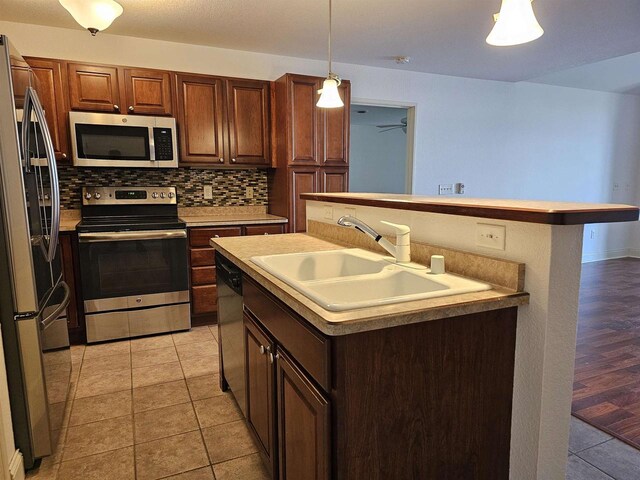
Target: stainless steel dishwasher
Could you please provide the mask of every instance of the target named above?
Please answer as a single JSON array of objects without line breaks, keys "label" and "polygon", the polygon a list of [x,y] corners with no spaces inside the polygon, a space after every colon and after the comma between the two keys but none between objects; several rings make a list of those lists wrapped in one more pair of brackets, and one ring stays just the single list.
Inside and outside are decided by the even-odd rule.
[{"label": "stainless steel dishwasher", "polygon": [[245,366],[243,320],[242,272],[232,263],[216,251],[216,264],[218,307],[219,339],[222,357],[221,362],[224,378],[242,412],[246,416],[245,379]]}]

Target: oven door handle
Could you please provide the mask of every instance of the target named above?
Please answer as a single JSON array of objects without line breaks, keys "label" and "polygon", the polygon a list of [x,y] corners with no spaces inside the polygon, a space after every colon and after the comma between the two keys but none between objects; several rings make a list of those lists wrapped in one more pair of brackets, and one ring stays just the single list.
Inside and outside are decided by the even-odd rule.
[{"label": "oven door handle", "polygon": [[116,232],[82,233],[78,233],[79,242],[82,243],[108,242],[119,241],[134,241],[147,240],[168,239],[187,238],[187,234],[186,230],[157,230],[155,231],[138,231]]}]

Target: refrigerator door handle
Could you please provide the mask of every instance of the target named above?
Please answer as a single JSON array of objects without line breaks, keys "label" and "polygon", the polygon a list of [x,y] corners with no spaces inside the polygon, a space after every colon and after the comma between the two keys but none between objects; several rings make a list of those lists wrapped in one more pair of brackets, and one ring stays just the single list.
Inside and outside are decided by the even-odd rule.
[{"label": "refrigerator door handle", "polygon": [[[30,110],[32,108],[42,132],[47,160],[47,166],[49,170],[51,194],[51,229],[49,233],[49,239],[46,257],[47,262],[52,262],[56,254],[60,225],[60,202],[59,181],[54,149],[44,110],[39,100],[37,93],[33,87],[27,87],[25,95],[24,114],[24,118],[30,119]],[[29,169],[30,161],[28,153],[28,143],[25,146],[25,155],[27,158],[27,164]],[[24,131],[30,129],[26,128],[23,120],[23,141],[29,137],[24,135]]]},{"label": "refrigerator door handle", "polygon": [[64,297],[61,303],[57,306],[55,310],[48,315],[41,322],[41,327],[43,331],[56,320],[60,315],[68,306],[70,302],[70,298],[71,294],[69,286],[64,281],[60,281],[59,286],[61,286],[65,291]]},{"label": "refrigerator door handle", "polygon": [[31,157],[29,148],[30,142],[30,127],[32,107],[32,101],[29,92],[29,87],[25,90],[24,100],[22,122],[21,137],[23,160],[23,165],[27,173],[31,173]]}]

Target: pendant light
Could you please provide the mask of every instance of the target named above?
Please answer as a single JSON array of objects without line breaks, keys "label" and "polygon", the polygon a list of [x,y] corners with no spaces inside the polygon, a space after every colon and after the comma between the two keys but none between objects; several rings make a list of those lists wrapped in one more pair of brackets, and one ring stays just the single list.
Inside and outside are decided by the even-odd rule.
[{"label": "pendant light", "polygon": [[328,60],[329,66],[328,75],[323,84],[323,88],[317,92],[320,93],[320,97],[316,105],[321,108],[336,108],[343,107],[344,104],[339,94],[338,87],[341,82],[340,76],[332,72],[331,36],[332,26],[332,0],[329,0],[329,25],[328,48]]},{"label": "pendant light", "polygon": [[532,0],[502,0],[501,8],[499,13],[494,15],[495,23],[494,27],[486,39],[487,44],[498,46],[510,46],[522,44],[532,41],[542,36],[544,31],[539,24],[535,16],[532,6]]},{"label": "pendant light", "polygon": [[102,31],[109,27],[115,19],[123,13],[123,7],[114,0],[59,0],[60,4],[67,10],[80,25],[88,30],[94,37],[98,31]]}]

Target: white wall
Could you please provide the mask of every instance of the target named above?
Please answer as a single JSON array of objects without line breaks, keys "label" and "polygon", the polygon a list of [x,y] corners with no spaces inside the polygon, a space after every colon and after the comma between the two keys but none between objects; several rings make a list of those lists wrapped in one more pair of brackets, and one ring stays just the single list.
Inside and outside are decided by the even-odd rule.
[{"label": "white wall", "polygon": [[371,125],[361,125],[351,124],[350,146],[349,191],[357,192],[405,193],[406,189],[407,148],[407,136],[400,128],[381,133],[378,127]]},{"label": "white wall", "polygon": [[[510,83],[452,77],[336,63],[333,70],[352,81],[352,98],[379,100],[416,105],[413,189],[416,194],[435,195],[439,183],[464,182],[468,197],[522,198],[603,202],[616,201],[635,203],[638,172],[636,166],[640,151],[640,97],[528,83]],[[8,34],[23,54],[266,79],[275,79],[285,72],[326,75],[326,62],[119,36],[102,33],[93,38],[81,29],[70,30],[0,21],[0,32]],[[597,226],[597,239],[585,238],[584,252],[586,260],[626,253],[632,245],[640,246],[640,231],[626,225]]]}]

